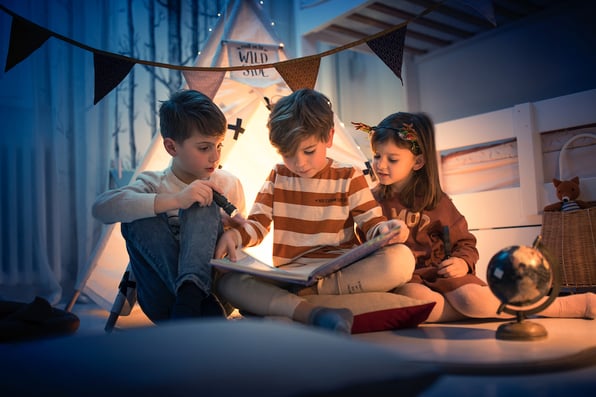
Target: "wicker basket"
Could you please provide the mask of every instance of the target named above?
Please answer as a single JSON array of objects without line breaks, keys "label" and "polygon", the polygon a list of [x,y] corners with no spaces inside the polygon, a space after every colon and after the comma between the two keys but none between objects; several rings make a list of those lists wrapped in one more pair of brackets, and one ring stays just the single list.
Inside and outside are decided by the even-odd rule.
[{"label": "wicker basket", "polygon": [[552,256],[558,260],[561,268],[562,276],[562,286],[569,287],[596,287],[596,207],[573,211],[551,211],[543,213],[542,242]]},{"label": "wicker basket", "polygon": [[[560,262],[562,287],[577,288],[591,288],[596,287],[596,207],[592,207],[573,211],[545,211],[543,215],[542,232],[542,242],[552,256]],[[588,136],[596,139],[596,134],[579,134],[566,142],[561,149],[561,154],[572,141],[578,138]],[[563,175],[561,155],[559,155],[559,175]]]}]

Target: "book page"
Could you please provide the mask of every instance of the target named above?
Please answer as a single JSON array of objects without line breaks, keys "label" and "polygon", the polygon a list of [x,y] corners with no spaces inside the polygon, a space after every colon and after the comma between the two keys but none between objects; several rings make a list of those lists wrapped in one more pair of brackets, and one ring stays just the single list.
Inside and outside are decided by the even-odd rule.
[{"label": "book page", "polygon": [[241,272],[273,279],[277,280],[303,284],[309,281],[309,276],[313,269],[318,266],[312,265],[291,265],[285,267],[293,269],[290,271],[283,270],[269,265],[245,253],[240,251],[237,262],[233,262],[228,259],[215,259],[211,261],[211,264],[221,269]]},{"label": "book page", "polygon": [[320,278],[339,270],[371,254],[375,251],[386,245],[393,237],[399,233],[401,227],[395,227],[386,233],[378,235],[372,239],[365,242],[347,251],[338,257],[331,260],[327,263],[321,266],[313,272],[313,278]]},{"label": "book page", "polygon": [[212,260],[211,264],[221,269],[241,272],[285,282],[297,283],[305,285],[312,285],[318,280],[351,264],[370,254],[388,243],[389,240],[399,232],[399,226],[384,234],[379,235],[372,239],[343,253],[343,254],[323,264],[319,262],[310,264],[292,263],[283,266],[283,271],[281,267],[273,267],[253,257],[241,250],[237,252],[238,260],[233,262],[226,258],[222,259]]}]

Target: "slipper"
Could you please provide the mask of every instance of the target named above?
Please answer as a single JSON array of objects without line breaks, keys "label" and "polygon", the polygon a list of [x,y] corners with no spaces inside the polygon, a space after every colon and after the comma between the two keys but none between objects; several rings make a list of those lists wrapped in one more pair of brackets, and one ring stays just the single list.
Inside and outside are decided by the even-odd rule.
[{"label": "slipper", "polygon": [[0,343],[16,342],[42,338],[52,336],[66,335],[74,333],[79,328],[80,320],[75,314],[54,308],[43,298],[37,297],[30,303],[25,303],[9,301],[0,301]]}]

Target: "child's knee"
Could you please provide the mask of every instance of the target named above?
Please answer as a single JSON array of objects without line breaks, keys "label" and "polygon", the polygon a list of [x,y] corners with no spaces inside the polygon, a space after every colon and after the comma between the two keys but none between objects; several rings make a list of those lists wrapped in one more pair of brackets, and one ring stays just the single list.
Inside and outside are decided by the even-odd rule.
[{"label": "child's knee", "polygon": [[218,277],[216,284],[216,292],[225,295],[241,287],[249,279],[249,275],[233,272],[227,272]]},{"label": "child's knee", "polygon": [[393,279],[395,286],[403,285],[411,279],[415,266],[415,259],[411,250],[405,244],[393,244],[384,248],[386,261],[387,271],[385,272],[387,276]]}]

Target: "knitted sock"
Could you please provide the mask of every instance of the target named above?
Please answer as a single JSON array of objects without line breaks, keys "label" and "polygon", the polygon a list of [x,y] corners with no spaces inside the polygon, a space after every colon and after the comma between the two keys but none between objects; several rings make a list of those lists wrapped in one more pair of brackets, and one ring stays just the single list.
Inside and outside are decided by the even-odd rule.
[{"label": "knitted sock", "polygon": [[561,297],[561,310],[562,314],[561,317],[573,317],[578,318],[593,319],[595,318],[596,304],[596,294],[592,293],[582,293],[578,294],[573,294],[565,297]]},{"label": "knitted sock", "polygon": [[348,309],[337,309],[322,307],[317,307],[312,310],[308,318],[307,324],[313,325],[319,327],[346,334],[351,334],[351,330],[353,322],[353,313]]},{"label": "knitted sock", "polygon": [[590,292],[586,293],[574,294],[571,295],[559,297],[548,307],[543,311],[538,314],[540,315],[550,317],[573,318],[577,318],[594,319],[596,316],[596,294]]},{"label": "knitted sock", "polygon": [[194,318],[202,315],[202,305],[204,300],[208,295],[197,286],[197,285],[192,282],[186,281],[178,288],[174,305],[172,311],[171,318],[175,319]]}]

